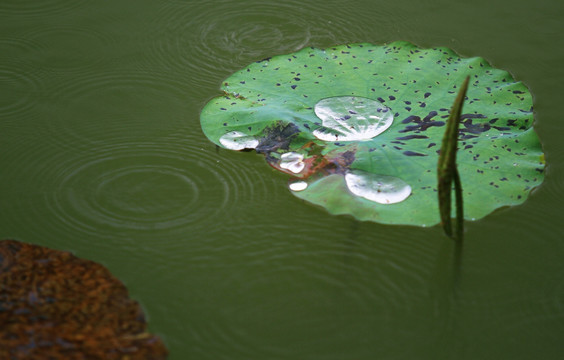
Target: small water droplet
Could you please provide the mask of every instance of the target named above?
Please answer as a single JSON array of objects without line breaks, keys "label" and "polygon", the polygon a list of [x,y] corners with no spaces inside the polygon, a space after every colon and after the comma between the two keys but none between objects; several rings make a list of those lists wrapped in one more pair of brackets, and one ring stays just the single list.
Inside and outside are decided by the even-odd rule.
[{"label": "small water droplet", "polygon": [[408,198],[411,193],[411,188],[406,182],[399,178],[393,176],[374,174],[359,170],[352,170],[345,175],[345,179],[348,189],[355,195],[382,204],[392,204],[401,202]]},{"label": "small water droplet", "polygon": [[222,145],[226,148],[232,150],[254,149],[258,146],[259,142],[254,136],[251,136],[238,131],[232,131],[222,136],[219,140]]},{"label": "small water droplet", "polygon": [[293,191],[301,191],[305,190],[308,186],[307,182],[300,180],[301,181],[296,181],[292,183],[289,184],[289,188]]},{"label": "small water droplet", "polygon": [[315,113],[322,121],[322,127],[313,131],[313,135],[319,139],[325,141],[359,141],[372,139],[390,127],[393,121],[392,111],[381,103],[372,99],[350,96],[341,96],[322,99],[316,104],[314,109]]},{"label": "small water droplet", "polygon": [[295,152],[288,152],[281,155],[281,159],[280,166],[283,169],[287,169],[294,173],[299,173],[306,167],[303,161],[304,157],[303,155]]}]

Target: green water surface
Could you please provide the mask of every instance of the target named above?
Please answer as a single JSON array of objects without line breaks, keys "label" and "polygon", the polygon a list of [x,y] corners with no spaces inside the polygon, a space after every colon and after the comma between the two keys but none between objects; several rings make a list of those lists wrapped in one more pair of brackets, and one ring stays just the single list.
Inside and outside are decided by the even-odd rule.
[{"label": "green water surface", "polygon": [[[172,360],[191,359],[369,360],[373,359],[564,359],[564,159],[562,106],[564,3],[556,1],[334,1],[330,0],[244,1],[117,0],[113,1],[57,0],[28,1],[4,0],[0,4],[0,238],[12,238],[62,250],[102,263],[123,281],[147,313],[150,330],[165,339]],[[221,81],[250,62],[312,46],[322,47],[351,42],[383,43],[405,39],[422,47],[447,46],[464,56],[481,56],[525,83],[535,97],[535,128],[543,144],[547,162],[546,181],[524,205],[499,211],[467,226],[466,240],[458,266],[453,245],[439,229],[360,223],[347,216],[333,216],[294,197],[286,188],[287,177],[268,167],[258,154],[219,150],[205,138],[200,129],[199,113],[208,100],[217,95]]]}]

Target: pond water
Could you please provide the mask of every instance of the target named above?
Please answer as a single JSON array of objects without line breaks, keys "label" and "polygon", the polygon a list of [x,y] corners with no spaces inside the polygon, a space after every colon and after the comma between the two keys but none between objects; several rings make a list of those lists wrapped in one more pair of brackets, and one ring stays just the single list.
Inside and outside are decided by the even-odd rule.
[{"label": "pond water", "polygon": [[[12,238],[62,250],[102,263],[123,281],[147,313],[151,331],[160,335],[170,349],[170,359],[559,359],[563,357],[564,311],[564,148],[561,144],[564,129],[561,114],[564,49],[562,42],[564,6],[556,1],[478,1],[459,3],[448,1],[240,1],[120,0],[105,2],[58,0],[29,1],[3,0],[0,4],[0,238]],[[358,222],[347,216],[333,216],[294,197],[286,187],[288,177],[268,167],[262,157],[252,152],[218,151],[200,130],[199,113],[208,100],[218,95],[222,80],[253,61],[311,46],[323,47],[350,42],[384,43],[404,39],[423,47],[448,46],[464,56],[481,56],[528,85],[535,98],[536,131],[542,141],[548,165],[545,182],[522,206],[501,210],[479,221],[467,223],[466,241],[459,258],[439,227],[422,228]]]}]

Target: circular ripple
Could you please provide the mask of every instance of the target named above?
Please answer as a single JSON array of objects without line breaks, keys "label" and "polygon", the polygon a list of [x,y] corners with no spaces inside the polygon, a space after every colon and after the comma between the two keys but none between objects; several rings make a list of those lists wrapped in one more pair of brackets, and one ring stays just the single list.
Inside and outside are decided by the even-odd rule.
[{"label": "circular ripple", "polygon": [[43,44],[29,39],[25,37],[5,37],[0,39],[0,48],[2,48],[2,53],[0,53],[1,58],[11,59],[16,58],[29,58],[35,55],[38,50],[42,52]]},{"label": "circular ripple", "polygon": [[[90,159],[81,159],[85,163],[76,167],[69,167],[60,184],[56,195],[53,199],[54,209],[64,223],[71,223],[83,229],[90,227],[127,230],[172,229],[199,222],[203,218],[213,217],[214,209],[202,205],[200,197],[205,191],[204,182],[200,179],[191,177],[191,172],[186,170],[183,165],[187,165],[175,154],[168,154],[156,148],[151,151],[151,146],[140,146],[120,149],[111,149],[99,151]],[[225,193],[225,187],[220,183],[212,185],[218,193]],[[208,177],[217,177],[217,173],[211,172]],[[217,208],[221,208],[225,203],[223,199]]]},{"label": "circular ripple", "polygon": [[44,123],[46,140],[69,147],[91,147],[95,142],[117,143],[130,141],[135,138],[154,137],[174,131],[180,126],[186,126],[188,114],[197,121],[198,110],[190,101],[195,101],[186,95],[186,84],[168,74],[145,71],[117,71],[102,73],[90,72],[65,78],[52,88],[48,96],[58,112],[51,114],[50,120]]},{"label": "circular ripple", "polygon": [[52,0],[31,2],[14,0],[3,0],[0,4],[0,12],[11,15],[21,15],[37,17],[39,16],[43,17],[44,16],[67,12],[77,8],[88,2],[85,0]]},{"label": "circular ripple", "polygon": [[30,61],[36,66],[52,71],[66,74],[72,72],[83,71],[100,63],[107,55],[108,48],[115,43],[115,38],[91,28],[85,28],[65,26],[60,26],[44,27],[35,27],[33,31],[28,32],[23,35],[29,41],[42,45],[30,56]]},{"label": "circular ripple", "polygon": [[[201,237],[224,229],[222,225],[226,217],[238,212],[239,204],[255,199],[267,197],[269,190],[265,182],[252,180],[262,177],[256,172],[259,167],[241,168],[241,164],[226,161],[216,154],[211,146],[204,148],[186,134],[179,134],[158,141],[119,143],[93,146],[89,149],[71,151],[54,147],[34,146],[30,143],[8,150],[12,164],[26,164],[25,168],[14,166],[13,178],[2,183],[16,192],[23,188],[33,190],[21,192],[19,200],[10,210],[3,211],[4,218],[13,218],[16,228],[34,229],[38,236],[47,232],[53,236],[84,238],[133,238],[141,236],[159,237],[159,241],[171,241],[178,246],[177,235]],[[30,217],[39,220],[31,225],[25,221]],[[11,214],[25,214],[29,215],[16,217]]]},{"label": "circular ripple", "polygon": [[545,167],[546,179],[539,190],[546,191],[548,195],[546,201],[550,198],[556,200],[561,199],[564,194],[564,171],[561,170],[564,169],[564,150],[555,142],[555,148],[551,149],[545,149],[545,153],[549,154],[546,169]]},{"label": "circular ripple", "polygon": [[[154,34],[153,44],[148,53],[151,61],[182,72],[189,71],[192,75],[191,83],[200,85],[207,84],[212,88],[217,86],[218,76],[222,77],[235,70],[240,68],[243,64],[277,54],[295,51],[303,47],[321,42],[331,44],[338,38],[352,38],[356,26],[344,20],[333,22],[329,21],[321,23],[313,20],[323,15],[315,6],[302,2],[290,1],[273,4],[266,4],[259,2],[245,6],[235,3],[218,4],[211,7],[206,4],[169,3],[160,13],[156,21],[165,26],[158,26],[161,30]],[[300,16],[295,16],[295,8],[300,8]],[[344,12],[343,8],[339,5],[339,12]]]},{"label": "circular ripple", "polygon": [[[213,75],[223,69],[232,71],[251,61],[278,54],[296,51],[306,46],[328,46],[343,42],[368,41],[373,40],[374,30],[363,25],[369,22],[385,29],[386,34],[394,32],[398,23],[403,24],[402,19],[398,14],[391,16],[382,9],[377,13],[363,12],[361,8],[345,7],[339,2],[327,2],[323,8],[315,5],[297,1],[289,1],[272,4],[256,1],[242,6],[237,3],[227,3],[217,4],[211,7],[207,4],[189,4],[178,2],[169,2],[159,14],[156,21],[167,26],[159,26],[162,30],[154,34],[154,44],[150,54],[160,62],[176,68],[204,70],[206,75]],[[395,36],[380,41],[392,40]]]},{"label": "circular ripple", "polygon": [[63,223],[70,223],[86,231],[90,228],[104,228],[116,230],[140,230],[163,229],[170,231],[198,227],[212,221],[229,203],[230,195],[230,186],[220,168],[211,168],[195,158],[195,154],[171,151],[149,144],[138,144],[99,150],[89,158],[82,158],[78,166],[69,166],[61,180],[57,194],[53,199],[54,209]]},{"label": "circular ripple", "polygon": [[112,173],[106,173],[98,185],[94,198],[94,204],[103,206],[97,210],[112,219],[122,219],[128,221],[134,221],[147,218],[151,220],[162,221],[169,226],[168,219],[175,213],[183,213],[187,207],[193,207],[198,201],[199,193],[197,185],[193,180],[183,174],[179,174],[176,169],[153,165],[135,166],[129,165],[128,167],[116,170]]},{"label": "circular ripple", "polygon": [[0,96],[0,116],[4,121],[16,118],[20,118],[31,110],[35,105],[33,98],[41,95],[43,83],[42,76],[42,72],[24,63],[12,61],[5,61],[4,59],[0,65],[0,88],[2,88],[2,96]]},{"label": "circular ripple", "polygon": [[[247,349],[263,349],[264,333],[259,333],[251,324],[258,321],[297,333],[304,338],[341,340],[331,328],[336,318],[354,323],[361,328],[373,326],[371,319],[378,318],[378,323],[392,327],[399,317],[412,315],[421,309],[412,309],[429,298],[425,276],[434,263],[435,252],[427,246],[421,255],[422,245],[411,248],[408,240],[398,241],[407,231],[391,232],[388,238],[374,238],[373,229],[382,230],[385,226],[370,226],[366,229],[354,229],[353,221],[336,219],[330,215],[300,219],[301,214],[296,215],[294,211],[287,211],[287,216],[278,219],[278,225],[267,219],[253,226],[231,223],[229,227],[229,237],[225,241],[218,239],[206,249],[184,251],[181,261],[189,263],[194,273],[213,274],[213,297],[230,299],[224,305],[227,316],[215,317],[222,324],[201,322],[189,328],[191,337],[202,339],[211,346],[248,356]],[[171,306],[198,306],[199,311],[213,313],[213,307],[204,305],[211,301],[216,307],[219,301],[205,298],[205,293],[198,300],[184,299]],[[187,287],[198,287],[197,280],[191,279],[176,286]],[[163,269],[159,269],[159,275],[173,283],[177,281]],[[270,350],[280,357],[278,344],[272,344]],[[267,331],[274,331],[271,327],[260,328]],[[215,242],[224,242],[223,248]]]}]

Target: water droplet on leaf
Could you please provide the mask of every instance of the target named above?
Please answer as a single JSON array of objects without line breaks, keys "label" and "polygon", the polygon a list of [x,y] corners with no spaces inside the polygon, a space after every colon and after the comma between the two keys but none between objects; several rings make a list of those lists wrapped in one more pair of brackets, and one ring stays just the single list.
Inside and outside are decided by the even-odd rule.
[{"label": "water droplet on leaf", "polygon": [[258,146],[259,142],[255,137],[248,135],[238,131],[232,131],[222,136],[219,140],[222,145],[226,148],[232,150],[254,149]]},{"label": "water droplet on leaf", "polygon": [[293,191],[301,191],[305,190],[308,186],[307,182],[303,181],[300,180],[289,184],[289,188]]},{"label": "water droplet on leaf", "polygon": [[390,127],[393,121],[393,115],[390,109],[377,101],[362,97],[344,96],[321,99],[314,107],[315,114],[322,120],[322,127],[318,129],[314,130],[313,134],[320,140],[329,141],[359,141],[372,139]]},{"label": "water droplet on leaf", "polygon": [[304,157],[303,155],[295,152],[289,152],[281,155],[280,168],[289,170],[294,173],[300,173],[304,169],[305,165],[303,161]]},{"label": "water droplet on leaf", "polygon": [[408,198],[411,193],[411,188],[406,182],[399,178],[393,176],[373,174],[360,170],[352,170],[345,175],[345,179],[348,189],[355,195],[382,204],[392,204],[401,202]]}]

